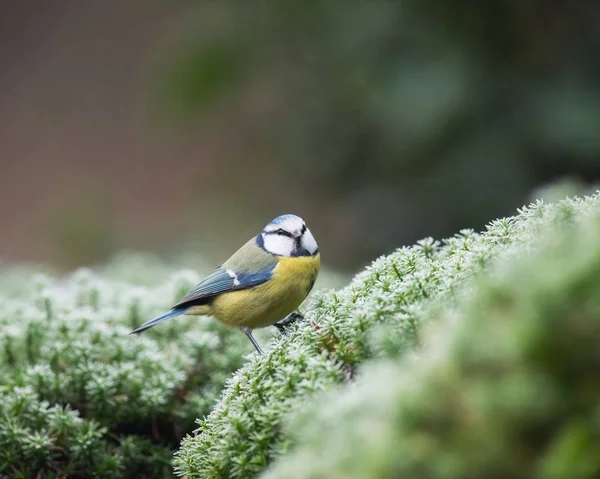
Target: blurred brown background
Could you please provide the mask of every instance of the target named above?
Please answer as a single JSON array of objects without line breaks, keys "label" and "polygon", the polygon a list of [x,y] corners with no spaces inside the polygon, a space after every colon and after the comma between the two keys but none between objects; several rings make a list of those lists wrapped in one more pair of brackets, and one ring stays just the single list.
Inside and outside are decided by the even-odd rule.
[{"label": "blurred brown background", "polygon": [[290,212],[303,216],[319,240],[325,263],[351,272],[375,257],[424,236],[445,236],[465,227],[482,228],[487,221],[512,212],[531,197],[539,186],[566,178],[574,184],[566,192],[596,182],[600,171],[600,17],[597,2],[489,1],[371,1],[242,2],[136,1],[0,1],[0,260],[44,262],[62,268],[101,262],[123,249],[151,250],[167,257],[194,250],[218,262],[276,215]]}]

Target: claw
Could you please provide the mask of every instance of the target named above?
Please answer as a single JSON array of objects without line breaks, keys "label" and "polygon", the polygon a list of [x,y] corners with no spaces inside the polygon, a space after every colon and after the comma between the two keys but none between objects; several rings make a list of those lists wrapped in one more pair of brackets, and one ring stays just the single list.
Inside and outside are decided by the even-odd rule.
[{"label": "claw", "polygon": [[282,334],[284,334],[288,326],[289,326],[299,320],[304,319],[303,315],[297,312],[294,312],[290,314],[285,318],[279,322],[276,323],[272,325],[276,327],[277,327]]}]

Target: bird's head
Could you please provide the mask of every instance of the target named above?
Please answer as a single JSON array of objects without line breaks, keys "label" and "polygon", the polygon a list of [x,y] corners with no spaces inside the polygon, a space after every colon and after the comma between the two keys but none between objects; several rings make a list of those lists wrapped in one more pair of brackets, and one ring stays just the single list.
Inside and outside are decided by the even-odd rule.
[{"label": "bird's head", "polygon": [[318,246],[313,236],[303,220],[299,217],[291,214],[286,214],[276,218],[266,225],[257,238],[257,242],[263,249],[272,254],[285,257],[314,256],[318,251]]}]

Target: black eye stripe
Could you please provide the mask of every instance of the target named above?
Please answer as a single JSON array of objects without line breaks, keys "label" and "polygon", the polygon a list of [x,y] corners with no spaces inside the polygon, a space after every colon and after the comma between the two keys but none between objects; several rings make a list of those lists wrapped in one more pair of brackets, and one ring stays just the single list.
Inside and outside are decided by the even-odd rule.
[{"label": "black eye stripe", "polygon": [[286,236],[292,238],[293,238],[293,235],[290,233],[284,230],[278,230],[274,231],[268,231],[263,234],[272,235],[279,235]]},{"label": "black eye stripe", "polygon": [[303,224],[301,231],[301,234],[304,234],[305,233],[307,229],[306,224]]}]

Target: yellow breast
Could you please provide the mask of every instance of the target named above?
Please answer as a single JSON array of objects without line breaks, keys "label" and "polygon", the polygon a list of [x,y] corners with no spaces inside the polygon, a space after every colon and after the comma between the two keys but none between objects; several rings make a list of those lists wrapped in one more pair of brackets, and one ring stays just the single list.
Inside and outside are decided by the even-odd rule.
[{"label": "yellow breast", "polygon": [[318,254],[313,257],[281,257],[274,271],[272,279],[261,285],[251,289],[225,293],[214,299],[209,312],[217,319],[230,326],[235,327],[245,326],[255,328],[268,326],[282,319],[297,308],[304,300],[312,288],[320,269],[320,255]]}]

